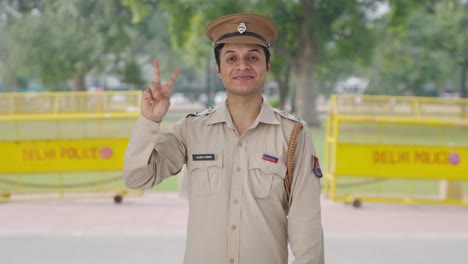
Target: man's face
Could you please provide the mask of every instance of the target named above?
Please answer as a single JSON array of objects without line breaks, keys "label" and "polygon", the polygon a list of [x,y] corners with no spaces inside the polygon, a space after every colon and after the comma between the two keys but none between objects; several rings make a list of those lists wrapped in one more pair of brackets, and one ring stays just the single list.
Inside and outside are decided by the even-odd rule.
[{"label": "man's face", "polygon": [[254,44],[225,44],[220,53],[220,66],[217,66],[217,73],[223,84],[226,89],[228,95],[247,95],[260,94],[265,83],[266,78],[270,70],[270,62],[267,67],[264,51],[262,46]]}]

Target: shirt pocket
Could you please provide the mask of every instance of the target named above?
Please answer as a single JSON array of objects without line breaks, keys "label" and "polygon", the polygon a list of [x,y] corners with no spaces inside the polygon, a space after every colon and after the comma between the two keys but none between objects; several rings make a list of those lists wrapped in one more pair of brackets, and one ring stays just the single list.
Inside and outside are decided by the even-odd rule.
[{"label": "shirt pocket", "polygon": [[[207,196],[216,194],[220,192],[222,184],[223,160],[222,152],[217,152],[219,153],[214,153],[215,159],[213,160],[200,160],[196,161],[192,160],[189,161],[187,167],[189,172],[188,177],[189,188],[192,194],[197,195],[203,195]],[[207,151],[203,151],[204,154]]]},{"label": "shirt pocket", "polygon": [[249,172],[249,181],[254,197],[258,199],[267,199],[270,195],[273,186],[277,186],[279,185],[284,188],[283,181],[287,170],[286,165],[282,159],[279,157],[276,163],[272,162],[262,159],[263,153],[258,153],[253,155],[250,159]]}]

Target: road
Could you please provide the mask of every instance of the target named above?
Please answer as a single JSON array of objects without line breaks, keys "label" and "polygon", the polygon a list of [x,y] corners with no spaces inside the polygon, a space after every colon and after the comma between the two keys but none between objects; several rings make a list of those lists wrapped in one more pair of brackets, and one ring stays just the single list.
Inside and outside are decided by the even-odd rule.
[{"label": "road", "polygon": [[[80,263],[95,264],[110,263],[114,264],[141,263],[182,263],[184,249],[186,218],[188,213],[187,202],[176,194],[147,193],[142,197],[126,197],[123,204],[118,205],[109,200],[85,200],[0,203],[0,263],[17,264],[47,264]],[[364,204],[363,208],[358,209],[323,199],[322,215],[325,235],[326,264],[358,264],[422,263],[426,264],[455,263],[468,263],[468,208],[457,207],[373,204]]]}]

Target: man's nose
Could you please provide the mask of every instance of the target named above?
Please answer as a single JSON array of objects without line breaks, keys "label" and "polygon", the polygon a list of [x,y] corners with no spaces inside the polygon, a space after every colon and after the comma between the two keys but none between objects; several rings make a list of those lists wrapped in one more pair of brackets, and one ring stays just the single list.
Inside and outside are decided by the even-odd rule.
[{"label": "man's nose", "polygon": [[239,59],[237,64],[237,68],[240,70],[245,70],[250,69],[250,64],[247,60],[243,59]]}]

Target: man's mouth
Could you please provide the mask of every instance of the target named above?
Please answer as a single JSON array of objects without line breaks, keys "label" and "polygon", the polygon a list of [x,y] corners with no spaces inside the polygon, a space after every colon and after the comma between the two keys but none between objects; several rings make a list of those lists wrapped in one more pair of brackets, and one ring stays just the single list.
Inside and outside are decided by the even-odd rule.
[{"label": "man's mouth", "polygon": [[253,76],[249,75],[238,75],[233,78],[236,80],[241,80],[239,81],[245,80],[249,80],[254,78]]}]

